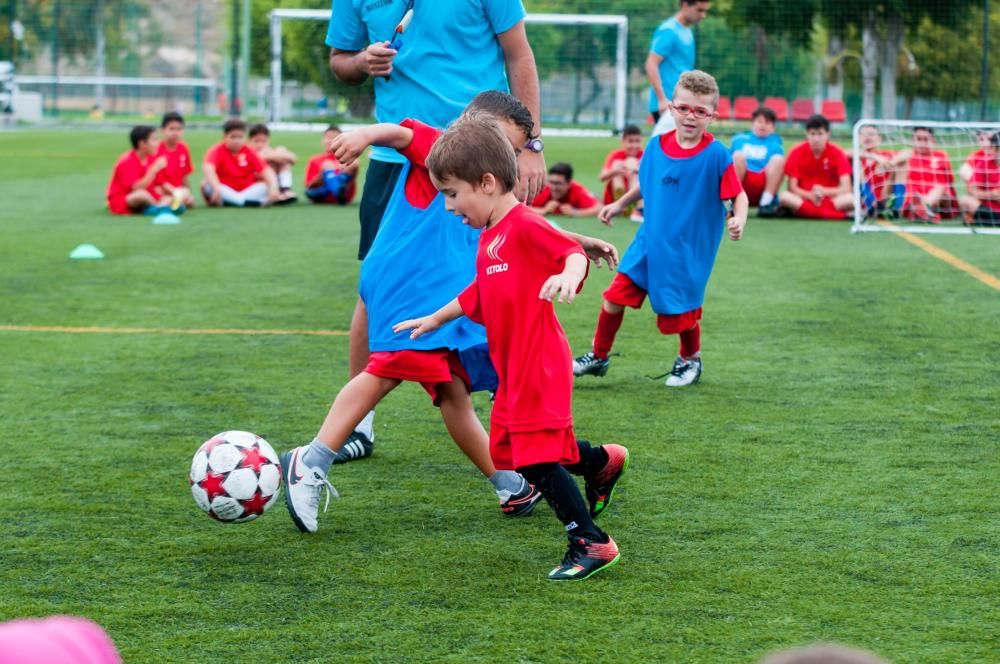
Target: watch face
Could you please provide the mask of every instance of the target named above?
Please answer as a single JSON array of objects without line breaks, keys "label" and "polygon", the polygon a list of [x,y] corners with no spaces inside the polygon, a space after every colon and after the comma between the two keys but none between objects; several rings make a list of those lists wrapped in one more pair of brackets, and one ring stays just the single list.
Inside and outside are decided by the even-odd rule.
[{"label": "watch face", "polygon": [[534,152],[539,153],[543,151],[544,147],[543,141],[539,138],[529,139],[524,148]]}]

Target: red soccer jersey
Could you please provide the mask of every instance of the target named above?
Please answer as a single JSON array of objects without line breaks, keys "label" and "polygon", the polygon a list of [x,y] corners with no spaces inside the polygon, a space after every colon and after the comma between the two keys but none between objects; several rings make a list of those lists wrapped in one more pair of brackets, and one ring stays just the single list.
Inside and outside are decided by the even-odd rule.
[{"label": "red soccer jersey", "polygon": [[[599,201],[584,187],[575,181],[571,181],[566,196],[557,202],[563,204],[567,204],[576,209],[583,209],[591,207]],[[552,199],[552,195],[550,187],[547,184],[531,203],[532,207],[542,207]]]},{"label": "red soccer jersey", "polygon": [[169,150],[165,142],[161,140],[156,156],[166,157],[167,165],[157,176],[158,181],[167,183],[175,187],[186,187],[186,179],[193,171],[193,165],[187,145],[181,140],[173,150]]},{"label": "red soccer jersey", "polygon": [[851,174],[851,167],[845,153],[837,146],[829,142],[818,158],[813,153],[808,143],[804,142],[792,149],[788,156],[785,167],[786,176],[797,178],[799,187],[808,190],[815,186],[835,187],[839,185],[841,176]]},{"label": "red soccer jersey", "polygon": [[[1000,191],[1000,164],[998,155],[991,155],[981,149],[969,156],[967,163],[972,169],[970,184],[992,193]],[[1000,211],[1000,200],[985,200],[981,203],[990,209]]]},{"label": "red soccer jersey", "polygon": [[[326,161],[333,161],[335,169],[339,170],[341,165],[333,154],[329,153],[321,153],[310,158],[307,164],[305,172],[305,185],[308,189],[322,171],[322,164]],[[352,178],[348,184],[345,195],[345,202],[350,202],[354,198],[356,191],[356,181]],[[328,202],[334,202],[338,203],[341,201],[329,194],[327,197]]]},{"label": "red soccer jersey", "polygon": [[[614,162],[627,160],[629,156],[624,149],[618,149],[609,153],[604,164],[603,169],[609,169]],[[614,202],[616,197],[612,187],[612,178],[607,181],[604,192],[603,203],[608,204]],[[625,191],[628,191],[634,183],[632,178],[625,177]],[[635,157],[637,160],[641,159],[644,150],[640,150]]]},{"label": "red soccer jersey", "polygon": [[[117,161],[107,188],[106,195],[110,211],[114,214],[129,214],[133,211],[126,204],[126,196],[133,191],[133,185],[145,176],[155,157],[148,158],[144,163],[133,149],[121,155]],[[145,190],[155,196],[159,195],[158,188],[151,184]]]},{"label": "red soccer jersey", "polygon": [[[880,169],[879,165],[875,160],[862,157],[861,160],[864,181],[871,187],[877,201],[885,201],[888,195],[888,191],[892,184],[893,178],[893,174],[892,170],[884,170]],[[874,149],[867,152],[878,155],[886,159],[891,159],[895,154],[890,151]]]},{"label": "red soccer jersey", "polygon": [[566,428],[572,425],[571,405],[573,381],[571,351],[551,302],[539,298],[539,292],[549,277],[562,271],[568,255],[585,252],[578,243],[557,231],[541,217],[523,205],[518,205],[494,226],[482,232],[476,262],[476,279],[458,297],[463,312],[471,319],[485,325],[491,359],[500,380],[490,420],[514,433]]},{"label": "red soccer jersey", "polygon": [[412,164],[403,190],[410,205],[425,210],[438,193],[431,180],[425,161],[433,145],[441,135],[441,131],[416,120],[410,119],[404,119],[400,125],[413,131],[413,135],[410,145],[398,151]]},{"label": "red soccer jersey", "polygon": [[237,191],[242,191],[256,183],[259,179],[266,166],[257,153],[244,144],[235,155],[227,149],[224,143],[219,143],[211,148],[206,155],[204,162],[214,164],[219,179],[221,183]]},{"label": "red soccer jersey", "polygon": [[957,198],[953,188],[954,178],[949,158],[946,152],[939,150],[933,150],[928,153],[913,152],[909,160],[907,179],[907,193],[926,194],[937,185],[945,185],[948,189],[948,197],[952,199]]}]

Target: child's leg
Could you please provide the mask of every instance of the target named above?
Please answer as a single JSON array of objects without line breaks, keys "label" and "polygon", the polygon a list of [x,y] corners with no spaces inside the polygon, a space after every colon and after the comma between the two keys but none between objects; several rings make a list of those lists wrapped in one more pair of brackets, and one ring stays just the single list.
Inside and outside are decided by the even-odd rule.
[{"label": "child's leg", "polygon": [[251,204],[258,206],[264,206],[268,201],[268,186],[263,182],[258,182],[250,186],[240,192],[244,205]]},{"label": "child's leg", "polygon": [[611,302],[605,299],[602,304],[593,342],[593,353],[595,358],[604,360],[608,358],[617,333],[623,321],[625,307]]},{"label": "child's leg", "polygon": [[679,354],[684,360],[697,359],[700,355],[700,323],[696,322],[694,326],[679,333],[680,339],[680,347]]},{"label": "child's leg", "polygon": [[588,441],[578,439],[577,443],[580,459],[578,463],[565,466],[569,473],[585,477],[585,491],[591,515],[595,519],[610,505],[616,485],[629,466],[629,452],[623,445],[609,444],[593,448]]},{"label": "child's leg", "polygon": [[460,449],[487,478],[491,477],[496,471],[489,452],[489,437],[473,408],[472,403],[464,382],[460,377],[454,375],[451,382],[439,386],[441,416],[450,435]]},{"label": "child's leg", "polygon": [[518,469],[522,476],[539,489],[565,528],[570,537],[581,537],[600,542],[608,542],[608,536],[594,522],[587,505],[576,483],[566,469],[557,463],[551,462],[522,467]]},{"label": "child's leg", "polygon": [[338,451],[358,423],[393,389],[400,384],[401,380],[378,377],[363,371],[349,381],[338,393],[315,439],[334,452]]}]

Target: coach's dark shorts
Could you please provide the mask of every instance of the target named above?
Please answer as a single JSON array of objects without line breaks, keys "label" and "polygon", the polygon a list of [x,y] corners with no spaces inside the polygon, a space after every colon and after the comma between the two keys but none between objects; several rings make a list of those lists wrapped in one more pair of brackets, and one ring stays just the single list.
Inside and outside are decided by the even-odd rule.
[{"label": "coach's dark shorts", "polygon": [[403,164],[371,160],[367,168],[359,212],[361,229],[358,256],[359,260],[363,260],[367,254],[376,236],[384,212],[402,169]]}]

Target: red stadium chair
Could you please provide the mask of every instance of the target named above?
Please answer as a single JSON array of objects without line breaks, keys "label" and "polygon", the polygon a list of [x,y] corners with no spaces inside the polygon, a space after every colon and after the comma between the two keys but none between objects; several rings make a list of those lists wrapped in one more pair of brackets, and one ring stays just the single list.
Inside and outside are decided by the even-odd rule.
[{"label": "red stadium chair", "polygon": [[730,99],[724,96],[720,96],[717,107],[717,118],[721,120],[727,120],[731,118],[732,114],[732,108]]},{"label": "red stadium chair", "polygon": [[786,99],[779,97],[766,97],[762,105],[774,111],[778,122],[784,122],[788,120],[789,114],[789,105]]},{"label": "red stadium chair", "polygon": [[830,123],[840,123],[846,121],[846,110],[843,100],[823,100],[822,105],[821,113]]},{"label": "red stadium chair", "polygon": [[791,118],[793,122],[804,122],[811,116],[815,114],[815,106],[812,98],[797,98],[792,102],[791,113]]},{"label": "red stadium chair", "polygon": [[751,120],[753,111],[759,106],[759,102],[757,98],[753,97],[742,96],[735,98],[734,105],[734,112],[733,117],[737,120]]}]

